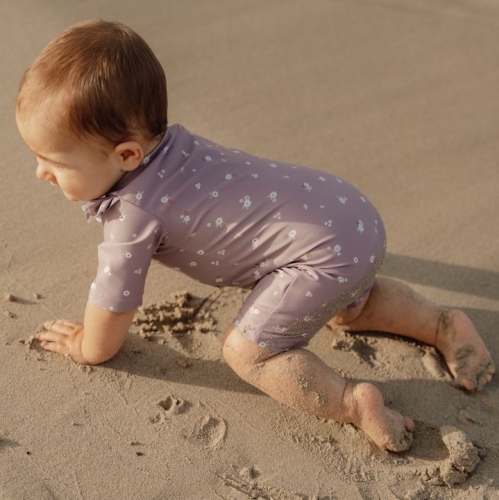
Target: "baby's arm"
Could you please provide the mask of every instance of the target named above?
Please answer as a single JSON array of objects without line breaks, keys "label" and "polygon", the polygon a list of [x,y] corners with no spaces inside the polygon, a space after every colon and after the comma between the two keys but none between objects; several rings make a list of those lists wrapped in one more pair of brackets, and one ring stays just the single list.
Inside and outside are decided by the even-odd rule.
[{"label": "baby's arm", "polygon": [[37,339],[43,342],[43,349],[65,355],[69,355],[76,363],[93,365],[105,362],[114,356],[121,347],[132,321],[135,311],[117,313],[102,309],[87,301],[84,319],[84,325],[68,320],[58,320],[45,323],[45,330],[37,335]]}]

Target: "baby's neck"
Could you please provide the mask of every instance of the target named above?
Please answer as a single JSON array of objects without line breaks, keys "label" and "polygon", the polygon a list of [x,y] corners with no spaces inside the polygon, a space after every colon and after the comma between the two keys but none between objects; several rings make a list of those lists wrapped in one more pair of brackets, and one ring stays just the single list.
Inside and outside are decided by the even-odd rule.
[{"label": "baby's neck", "polygon": [[161,141],[163,136],[164,135],[159,135],[153,139],[149,141],[148,141],[144,139],[142,143],[143,150],[144,152],[144,156],[146,156],[150,154],[157,146]]}]

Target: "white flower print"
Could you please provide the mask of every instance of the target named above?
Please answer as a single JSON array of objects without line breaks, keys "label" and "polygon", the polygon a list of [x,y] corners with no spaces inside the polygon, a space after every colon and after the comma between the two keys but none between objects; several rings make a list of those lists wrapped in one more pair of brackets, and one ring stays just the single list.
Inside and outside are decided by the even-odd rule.
[{"label": "white flower print", "polygon": [[277,333],[285,333],[287,330],[287,328],[280,325],[277,325],[273,327],[273,330]]},{"label": "white flower print", "polygon": [[274,203],[277,202],[277,192],[273,191],[268,196],[269,200]]},{"label": "white flower print", "polygon": [[370,260],[371,263],[374,263],[375,259],[375,255],[373,255],[375,254],[371,255]]},{"label": "white flower print", "polygon": [[111,276],[111,270],[110,266],[105,266],[107,267],[104,267],[103,271],[106,275]]},{"label": "white flower print", "polygon": [[234,178],[234,174],[230,173],[226,173],[225,178],[226,180],[230,180]]},{"label": "white flower print", "polygon": [[330,219],[324,222],[325,227],[326,226],[331,228],[333,223],[334,222]]},{"label": "white flower print", "polygon": [[120,214],[119,221],[122,222],[126,219],[126,214],[122,214],[124,213]]},{"label": "white flower print", "polygon": [[132,253],[131,253],[127,251],[127,252],[124,253],[124,256],[128,259],[132,258]]},{"label": "white flower print", "polygon": [[247,161],[244,163],[247,165],[251,165],[251,162]]},{"label": "white flower print", "polygon": [[296,238],[297,232],[297,231],[293,229],[294,230],[289,231],[288,236],[289,238],[294,240]]},{"label": "white flower print", "polygon": [[279,212],[278,212],[272,217],[275,219],[280,220],[282,217],[281,213]]},{"label": "white flower print", "polygon": [[200,145],[199,141],[195,140],[194,139],[193,144],[197,146]]},{"label": "white flower print", "polygon": [[93,281],[90,288],[93,290],[94,290],[98,287],[96,287],[96,283],[94,282]]},{"label": "white flower print", "polygon": [[251,205],[251,199],[249,195],[246,195],[241,199],[238,201],[242,204],[242,208],[245,209],[249,209],[249,208]]},{"label": "white flower print", "polygon": [[199,255],[204,255],[205,251],[204,253],[204,250],[198,250],[197,253]]},{"label": "white flower print", "polygon": [[269,167],[276,168],[277,168],[277,164],[273,163],[268,164],[271,166]]},{"label": "white flower print", "polygon": [[320,208],[323,209],[326,207],[324,205],[320,205]]},{"label": "white flower print", "polygon": [[208,226],[208,228],[212,226],[212,224],[208,222],[206,225],[207,228]]},{"label": "white flower print", "polygon": [[238,150],[232,150],[232,152],[236,154],[240,154],[240,151]]},{"label": "white flower print", "polygon": [[185,158],[189,157],[190,155],[190,153],[186,152],[183,150],[182,149],[182,154],[184,157]]},{"label": "white flower print", "polygon": [[[307,315],[302,319],[306,322],[308,322],[312,320],[313,318],[312,316],[308,315]],[[304,334],[305,336],[308,334]]]},{"label": "white flower print", "polygon": [[137,238],[137,234],[133,233],[135,234],[132,234],[132,236],[134,239]]},{"label": "white flower print", "polygon": [[219,265],[219,261],[212,261],[211,264],[212,265],[218,266]]},{"label": "white flower print", "polygon": [[311,192],[312,190],[312,186],[306,182],[305,181],[302,185],[302,186],[307,192]]},{"label": "white flower print", "polygon": [[344,283],[348,282],[348,279],[341,276],[340,275],[337,279],[339,283]]},{"label": "white flower print", "polygon": [[130,295],[130,291],[126,290],[124,291],[123,292],[123,296],[128,297]]},{"label": "white flower print", "polygon": [[215,222],[217,228],[218,227],[222,227],[223,225],[223,219],[222,217],[218,217]]},{"label": "white flower print", "polygon": [[343,184],[343,180],[339,178],[336,178],[336,181],[341,184],[342,182]]},{"label": "white flower print", "polygon": [[253,273],[253,277],[256,279],[260,279],[261,277],[261,275],[259,271],[254,271]]},{"label": "white flower print", "polygon": [[190,217],[187,212],[184,212],[184,213],[180,215],[180,217],[185,224],[188,224],[190,220]]},{"label": "white flower print", "polygon": [[198,191],[201,187],[201,183],[196,183],[195,186],[197,190],[198,188]]},{"label": "white flower print", "polygon": [[223,249],[219,251],[216,253],[220,255],[225,255],[225,249]]},{"label": "white flower print", "polygon": [[272,260],[270,259],[266,259],[266,260],[260,263],[259,265],[261,268],[266,267],[268,267],[272,262]]},{"label": "white flower print", "polygon": [[252,241],[252,248],[256,248],[257,247],[259,243],[259,239],[257,238],[253,238]]},{"label": "white flower print", "polygon": [[341,256],[341,246],[339,245],[335,245],[334,247],[328,246],[327,249],[329,251],[335,255]]},{"label": "white flower print", "polygon": [[354,256],[353,261],[356,265],[359,261],[360,260],[356,257],[355,258]]},{"label": "white flower print", "polygon": [[224,280],[224,278],[218,277],[220,278],[216,278],[215,282],[218,283],[222,283]]},{"label": "white flower print", "polygon": [[193,261],[189,263],[190,268],[191,267],[195,267],[197,266],[197,262]]},{"label": "white flower print", "polygon": [[348,198],[343,196],[339,196],[337,197],[340,202],[340,203],[345,204]]},{"label": "white flower print", "polygon": [[168,195],[166,195],[161,198],[161,202],[165,204],[167,203],[171,204],[172,200],[170,196]]},{"label": "white flower print", "polygon": [[163,148],[162,151],[163,154],[167,154],[165,153],[169,150],[169,146],[167,146]]},{"label": "white flower print", "polygon": [[318,180],[322,182],[325,182],[326,180],[326,178],[322,176],[318,177]]},{"label": "white flower print", "polygon": [[163,169],[161,170],[156,174],[161,178],[163,178],[165,173],[167,172],[165,171],[167,170]]},{"label": "white flower print", "polygon": [[357,231],[362,234],[364,231],[364,225],[362,220],[357,220],[356,223],[357,227]]},{"label": "white flower print", "polygon": [[137,200],[141,200],[143,198],[143,194],[144,192],[142,191],[138,191],[136,194],[136,198]]},{"label": "white flower print", "polygon": [[313,295],[311,291],[307,291],[305,294],[306,297],[313,297]]},{"label": "white flower print", "polygon": [[256,315],[257,315],[261,312],[255,307],[253,305],[250,309],[250,313]]},{"label": "white flower print", "polygon": [[209,193],[209,197],[212,198],[217,198],[219,193],[217,192],[219,191],[211,191],[213,192]]},{"label": "white flower print", "polygon": [[142,269],[140,268],[135,270],[134,269],[134,273],[140,275],[142,273]]},{"label": "white flower print", "polygon": [[267,348],[269,344],[268,342],[262,341],[260,343],[259,341],[259,346],[263,348]]},{"label": "white flower print", "polygon": [[256,179],[257,177],[258,179],[258,174],[256,173],[251,174],[252,177]]},{"label": "white flower print", "polygon": [[206,162],[212,162],[212,158],[209,156],[205,156],[204,159]]},{"label": "white flower print", "polygon": [[365,203],[366,203],[366,198],[364,196],[360,196],[361,201]]},{"label": "white flower print", "polygon": [[285,276],[284,272],[280,269],[277,270],[278,277],[283,278]]},{"label": "white flower print", "polygon": [[148,165],[150,161],[150,157],[149,155],[145,157],[144,156],[143,163],[144,165]]}]

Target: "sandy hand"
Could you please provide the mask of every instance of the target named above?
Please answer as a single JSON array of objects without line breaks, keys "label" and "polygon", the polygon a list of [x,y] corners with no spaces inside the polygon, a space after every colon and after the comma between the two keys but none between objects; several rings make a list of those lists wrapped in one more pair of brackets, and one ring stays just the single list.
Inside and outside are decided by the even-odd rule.
[{"label": "sandy hand", "polygon": [[494,362],[482,339],[474,327],[471,321],[461,310],[448,310],[441,313],[437,329],[437,336],[435,345],[443,355],[450,371],[458,384],[470,391],[482,389],[485,384],[491,381],[496,370]]},{"label": "sandy hand", "polygon": [[78,363],[88,364],[81,352],[81,344],[83,337],[83,325],[79,323],[68,320],[56,320],[43,323],[44,330],[40,332],[36,335],[36,339],[40,341],[43,348],[48,351],[55,352],[62,355],[69,356]]}]

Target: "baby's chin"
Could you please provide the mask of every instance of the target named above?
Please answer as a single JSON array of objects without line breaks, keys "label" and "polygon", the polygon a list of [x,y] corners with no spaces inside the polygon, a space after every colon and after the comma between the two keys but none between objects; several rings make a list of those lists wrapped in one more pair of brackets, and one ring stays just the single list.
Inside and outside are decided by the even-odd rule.
[{"label": "baby's chin", "polygon": [[81,201],[85,201],[86,200],[81,200],[77,198],[70,194],[63,191],[64,196],[70,201],[75,202]]}]

